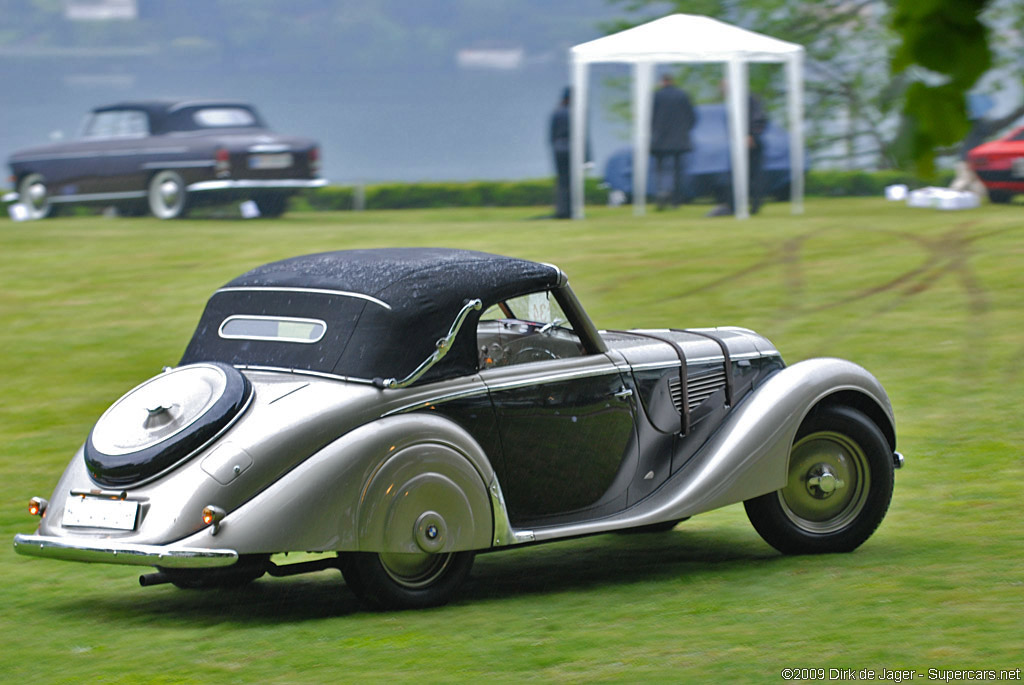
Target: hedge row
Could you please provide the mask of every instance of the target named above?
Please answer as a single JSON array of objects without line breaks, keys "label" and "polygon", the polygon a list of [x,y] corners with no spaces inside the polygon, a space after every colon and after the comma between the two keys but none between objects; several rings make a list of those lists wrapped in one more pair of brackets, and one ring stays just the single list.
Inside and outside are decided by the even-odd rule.
[{"label": "hedge row", "polygon": [[[545,179],[518,181],[431,182],[415,183],[396,183],[368,185],[361,188],[350,186],[332,186],[304,192],[292,200],[292,208],[298,210],[350,210],[360,205],[366,209],[399,209],[480,206],[554,206],[554,181]],[[607,193],[598,179],[586,179],[585,196],[587,204],[607,204]]]},{"label": "hedge row", "polygon": [[[534,179],[518,181],[437,182],[376,184],[363,186],[332,186],[304,192],[292,199],[292,208],[296,210],[328,211],[349,210],[361,207],[367,209],[396,209],[493,206],[552,206],[554,201],[554,179]],[[811,170],[806,177],[806,195],[812,197],[882,196],[887,185],[905,184],[913,188],[930,185],[908,173],[897,171],[827,171]],[[608,192],[599,179],[587,178],[586,183],[586,203],[592,205],[608,204]],[[932,185],[948,185],[953,173],[947,172],[932,181]]]}]

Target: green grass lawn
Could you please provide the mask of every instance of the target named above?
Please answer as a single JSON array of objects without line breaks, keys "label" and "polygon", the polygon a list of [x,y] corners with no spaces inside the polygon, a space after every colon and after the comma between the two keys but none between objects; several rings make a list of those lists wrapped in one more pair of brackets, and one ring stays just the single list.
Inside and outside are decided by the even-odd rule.
[{"label": "green grass lawn", "polygon": [[[267,221],[71,218],[19,224],[0,219],[0,483],[0,607],[0,679],[4,682],[324,682],[492,680],[778,682],[782,668],[914,668],[923,681],[929,668],[1021,669],[1024,628],[1024,456],[1024,214],[1020,206],[990,206],[960,213],[913,209],[879,199],[809,200],[806,215],[791,217],[787,205],[774,204],[750,221],[702,218],[706,205],[634,218],[628,209],[589,209],[586,222],[531,220],[536,208],[297,214]],[[784,558],[760,540],[738,505],[697,517],[664,534],[602,536],[481,556],[461,597],[445,608],[382,615],[360,611],[337,572],[259,581],[245,590],[207,593],[137,586],[139,569],[28,559],[12,552],[12,535],[35,529],[25,507],[31,495],[49,496],[63,468],[102,411],[126,390],[179,359],[210,293],[235,275],[267,261],[319,250],[402,245],[436,245],[485,250],[559,264],[600,328],[745,325],[770,337],[788,362],[823,355],[852,359],[874,372],[891,394],[906,468],[897,473],[893,505],[878,532],[854,554]]]}]

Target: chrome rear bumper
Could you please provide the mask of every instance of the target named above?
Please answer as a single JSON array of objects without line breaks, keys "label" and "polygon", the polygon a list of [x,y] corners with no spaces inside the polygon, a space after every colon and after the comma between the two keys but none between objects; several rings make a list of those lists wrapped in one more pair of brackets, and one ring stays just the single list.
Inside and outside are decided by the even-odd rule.
[{"label": "chrome rear bumper", "polygon": [[18,554],[72,561],[147,566],[158,566],[166,568],[209,568],[233,565],[238,559],[238,552],[228,549],[186,548],[124,543],[108,540],[89,540],[18,534],[14,539],[14,549]]}]

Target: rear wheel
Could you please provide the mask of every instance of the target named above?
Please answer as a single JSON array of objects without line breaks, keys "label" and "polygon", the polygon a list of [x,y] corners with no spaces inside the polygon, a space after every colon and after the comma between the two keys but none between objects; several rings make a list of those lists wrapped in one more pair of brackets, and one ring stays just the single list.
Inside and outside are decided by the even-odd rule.
[{"label": "rear wheel", "polygon": [[154,175],[150,181],[148,188],[148,202],[150,210],[155,217],[162,219],[172,219],[184,217],[188,209],[188,201],[186,185],[181,175],[174,171],[164,170]]},{"label": "rear wheel", "polygon": [[362,602],[376,609],[416,609],[443,605],[449,601],[469,574],[474,558],[474,552],[459,552],[434,554],[422,553],[375,553],[356,552],[345,554],[342,559],[341,569],[347,584]]},{"label": "rear wheel", "polygon": [[783,553],[796,554],[848,552],[862,544],[877,528],[886,513],[892,496],[894,465],[891,447],[877,426],[861,412],[845,407],[825,407],[812,412],[798,431],[790,456],[788,484],[782,489],[745,502],[748,518],[764,540]]},{"label": "rear wheel", "polygon": [[29,219],[41,219],[51,215],[52,209],[48,188],[43,177],[36,172],[25,176],[18,185],[19,201],[27,210]]},{"label": "rear wheel", "polygon": [[281,216],[286,211],[288,196],[278,193],[267,193],[256,196],[255,201],[262,217],[272,218]]}]

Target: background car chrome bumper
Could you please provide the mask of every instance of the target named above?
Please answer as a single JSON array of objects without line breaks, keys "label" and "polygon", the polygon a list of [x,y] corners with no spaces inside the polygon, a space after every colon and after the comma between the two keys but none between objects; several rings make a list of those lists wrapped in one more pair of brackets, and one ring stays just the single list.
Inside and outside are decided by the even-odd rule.
[{"label": "background car chrome bumper", "polygon": [[328,183],[327,179],[319,178],[315,179],[229,179],[202,181],[191,184],[187,187],[188,192],[246,189],[266,189],[270,190],[279,189],[299,189],[325,187]]},{"label": "background car chrome bumper", "polygon": [[233,565],[238,559],[237,551],[227,549],[184,548],[124,543],[107,540],[93,541],[46,536],[17,534],[14,539],[15,552],[24,555],[74,561],[163,567],[168,568],[207,568]]}]

